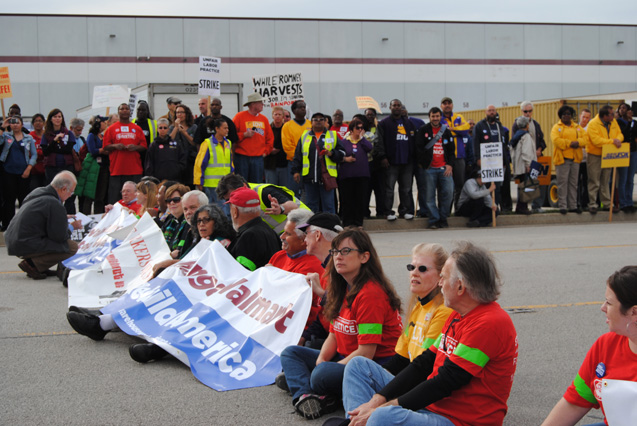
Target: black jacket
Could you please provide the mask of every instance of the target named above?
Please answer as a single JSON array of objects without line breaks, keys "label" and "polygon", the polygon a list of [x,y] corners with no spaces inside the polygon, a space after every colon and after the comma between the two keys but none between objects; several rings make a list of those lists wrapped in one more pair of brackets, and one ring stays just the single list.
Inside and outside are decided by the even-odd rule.
[{"label": "black jacket", "polygon": [[[433,159],[433,147],[426,149],[427,144],[434,138],[433,127],[431,123],[427,123],[416,131],[415,140],[417,166],[425,169],[429,168]],[[444,156],[446,164],[452,167],[454,166],[455,158],[455,145],[453,137],[450,130],[447,128],[440,139],[443,144]]]},{"label": "black jacket", "polygon": [[501,139],[498,142],[498,137],[492,133],[486,118],[477,123],[474,128],[473,133],[474,148],[476,157],[477,160],[481,159],[481,148],[483,143],[492,143],[501,142],[503,145],[503,160],[506,164],[511,161],[509,149],[509,130],[498,121],[494,123],[497,127]]},{"label": "black jacket", "polygon": [[145,160],[145,175],[153,176],[161,181],[165,179],[170,180],[183,181],[187,165],[188,153],[188,148],[181,143],[171,140],[169,135],[165,138],[156,137],[153,143],[149,145]]}]

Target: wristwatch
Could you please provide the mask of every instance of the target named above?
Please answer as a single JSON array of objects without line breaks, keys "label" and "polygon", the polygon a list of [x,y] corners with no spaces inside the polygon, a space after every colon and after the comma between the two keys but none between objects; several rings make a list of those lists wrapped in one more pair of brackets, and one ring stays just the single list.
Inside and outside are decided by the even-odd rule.
[{"label": "wristwatch", "polygon": [[280,205],[280,210],[281,210],[280,214],[284,214],[285,212],[284,206],[282,205]]}]

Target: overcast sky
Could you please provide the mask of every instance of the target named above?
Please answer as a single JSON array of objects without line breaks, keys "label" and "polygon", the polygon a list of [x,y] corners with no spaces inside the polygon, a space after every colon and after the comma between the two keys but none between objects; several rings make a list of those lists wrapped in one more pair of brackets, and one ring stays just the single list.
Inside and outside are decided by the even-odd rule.
[{"label": "overcast sky", "polygon": [[620,24],[635,25],[637,21],[637,1],[633,0],[622,2],[605,2],[601,0],[580,0],[569,2],[562,0],[457,0],[448,1],[436,0],[373,0],[359,1],[327,0],[318,1],[306,0],[128,0],[87,1],[65,0],[58,1],[42,0],[24,0],[11,2],[1,0],[3,13],[105,15],[233,17],[336,19],[444,21],[462,21],[560,23],[606,24]]}]

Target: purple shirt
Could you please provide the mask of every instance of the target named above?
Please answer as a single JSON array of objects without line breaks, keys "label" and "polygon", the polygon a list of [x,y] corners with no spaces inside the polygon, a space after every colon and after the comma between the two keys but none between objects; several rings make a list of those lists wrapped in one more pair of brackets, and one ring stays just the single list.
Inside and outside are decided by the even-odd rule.
[{"label": "purple shirt", "polygon": [[339,165],[338,179],[343,179],[357,177],[370,177],[369,163],[367,153],[372,150],[372,146],[370,142],[363,137],[357,144],[353,144],[349,139],[342,140],[342,144],[345,148],[346,156],[354,156],[357,161],[350,163],[344,160]]}]

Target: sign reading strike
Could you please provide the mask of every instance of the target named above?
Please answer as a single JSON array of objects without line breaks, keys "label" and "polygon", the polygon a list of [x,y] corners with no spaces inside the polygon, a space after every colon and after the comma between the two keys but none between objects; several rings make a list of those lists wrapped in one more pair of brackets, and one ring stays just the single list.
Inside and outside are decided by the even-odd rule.
[{"label": "sign reading strike", "polygon": [[630,157],[630,143],[622,143],[621,148],[617,148],[614,144],[607,144],[602,146],[602,152],[601,167],[604,168],[625,167],[629,167]]},{"label": "sign reading strike", "polygon": [[379,104],[374,98],[367,96],[358,96],[356,97],[357,107],[359,109],[367,109],[371,108],[375,110],[376,110],[377,113],[382,113],[382,111]]},{"label": "sign reading strike", "polygon": [[221,58],[199,56],[199,76],[198,95],[216,96],[220,95],[220,78]]},{"label": "sign reading strike", "polygon": [[92,105],[92,109],[101,108],[118,107],[119,105],[124,103],[128,104],[130,99],[129,90],[126,86],[114,85],[110,85],[106,86],[95,86],[93,94]]},{"label": "sign reading strike", "polygon": [[206,385],[220,391],[269,385],[281,370],[280,355],[284,347],[297,344],[309,315],[312,293],[303,276],[272,267],[262,267],[251,273],[234,260],[218,241],[202,240],[178,263],[167,268],[156,278],[128,291],[125,295],[102,309],[102,313],[112,315],[115,322],[127,334],[140,337],[161,347],[191,368],[196,378]]},{"label": "sign reading strike", "polygon": [[9,74],[9,67],[0,67],[0,99],[12,97],[12,92]]},{"label": "sign reading strike", "polygon": [[288,73],[284,74],[276,74],[257,76],[252,77],[254,91],[259,93],[265,98],[264,102],[264,106],[268,107],[281,106],[290,106],[294,101],[304,99],[303,85],[301,73]]},{"label": "sign reading strike", "polygon": [[498,142],[494,143],[486,143],[481,145],[481,177],[483,182],[502,182],[504,179],[504,174],[503,157],[502,144]]}]

